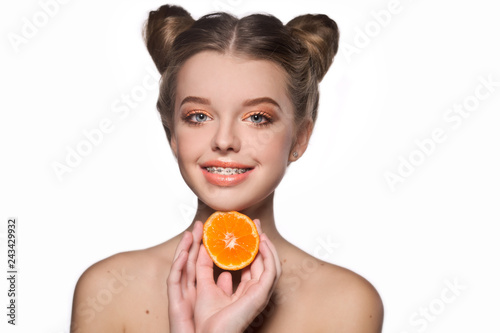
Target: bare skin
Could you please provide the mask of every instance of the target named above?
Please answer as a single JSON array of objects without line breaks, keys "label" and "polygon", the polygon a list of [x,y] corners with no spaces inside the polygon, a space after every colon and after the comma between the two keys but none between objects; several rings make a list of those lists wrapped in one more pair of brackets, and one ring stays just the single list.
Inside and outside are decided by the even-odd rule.
[{"label": "bare skin", "polygon": [[[283,70],[277,65],[268,61],[242,58],[231,54],[221,54],[209,51],[193,55],[179,70],[171,148],[177,159],[183,178],[199,199],[197,213],[188,231],[152,248],[118,254],[91,266],[80,279],[75,290],[72,333],[119,332],[215,332],[219,333],[254,332],[314,332],[381,333],[383,309],[379,294],[365,279],[348,270],[316,259],[286,241],[276,229],[273,206],[274,191],[285,173],[287,166],[303,154],[307,147],[312,128],[310,123],[295,131],[292,104],[287,92]],[[200,239],[200,221],[204,221],[216,210],[237,210],[260,222],[262,240],[258,255],[248,271],[233,273],[232,277],[213,268],[195,238]],[[244,182],[226,186],[207,180],[203,173],[204,167],[218,162],[239,162],[252,170]],[[242,293],[242,302],[228,302],[223,299],[236,289],[235,297],[239,297],[237,286],[240,281],[257,287]],[[223,293],[209,293],[218,287]],[[250,317],[239,324],[246,313]],[[175,300],[169,308],[169,299]]]},{"label": "bare skin", "polygon": [[[280,259],[282,272],[272,296],[267,306],[248,328],[247,332],[320,332],[371,333],[381,332],[383,317],[383,307],[379,295],[369,282],[349,270],[319,260],[302,251],[285,240],[276,229],[273,216],[271,195],[258,208],[263,232],[267,235],[276,248]],[[118,254],[92,265],[80,278],[75,293],[71,332],[170,332],[169,327],[167,287],[166,283],[176,248],[183,235],[179,235],[155,247],[142,250]],[[204,221],[213,211],[202,203],[194,220]],[[244,211],[249,217],[256,218],[251,211]]]}]

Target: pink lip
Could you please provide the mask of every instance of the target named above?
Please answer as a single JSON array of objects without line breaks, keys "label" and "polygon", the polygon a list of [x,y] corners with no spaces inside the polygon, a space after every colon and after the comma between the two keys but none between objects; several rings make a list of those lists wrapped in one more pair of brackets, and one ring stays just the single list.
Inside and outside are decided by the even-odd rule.
[{"label": "pink lip", "polygon": [[253,169],[253,167],[236,162],[228,161],[212,160],[203,163],[200,165],[202,168],[211,167],[234,168],[247,169]]},{"label": "pink lip", "polygon": [[[212,160],[204,163],[200,165],[203,174],[208,182],[214,185],[224,187],[228,187],[237,185],[243,182],[252,172],[253,168],[247,165],[235,162]],[[224,175],[211,173],[206,170],[207,167],[237,168],[242,169],[251,169],[246,172],[241,174],[228,175]]]}]

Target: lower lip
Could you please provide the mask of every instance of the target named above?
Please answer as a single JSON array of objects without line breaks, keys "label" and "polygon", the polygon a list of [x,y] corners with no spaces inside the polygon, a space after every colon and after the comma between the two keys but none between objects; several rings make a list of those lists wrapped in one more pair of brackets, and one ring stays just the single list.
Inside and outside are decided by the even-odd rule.
[{"label": "lower lip", "polygon": [[237,185],[243,182],[249,175],[253,170],[252,168],[246,172],[241,174],[227,175],[216,174],[208,172],[204,167],[202,170],[203,174],[208,182],[212,184],[217,186],[228,187]]}]

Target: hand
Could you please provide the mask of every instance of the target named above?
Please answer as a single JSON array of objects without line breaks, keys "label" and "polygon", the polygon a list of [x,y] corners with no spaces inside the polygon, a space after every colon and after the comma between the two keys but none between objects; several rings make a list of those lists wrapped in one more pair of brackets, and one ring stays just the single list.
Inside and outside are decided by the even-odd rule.
[{"label": "hand", "polygon": [[195,332],[194,317],[194,311],[196,299],[196,263],[200,247],[203,229],[203,225],[201,221],[196,221],[192,232],[186,231],[183,236],[176,249],[172,266],[167,280],[168,304],[170,332],[175,333],[179,332],[186,333]]},{"label": "hand", "polygon": [[[196,267],[197,293],[194,317],[196,332],[242,332],[264,308],[268,302],[281,273],[281,265],[276,250],[271,242],[265,234],[261,234],[259,252],[252,264],[242,270],[241,281],[233,294],[232,276],[228,271],[220,274],[215,284],[213,272],[213,264],[204,247],[200,247]],[[257,225],[260,232],[260,222],[256,220]]]}]

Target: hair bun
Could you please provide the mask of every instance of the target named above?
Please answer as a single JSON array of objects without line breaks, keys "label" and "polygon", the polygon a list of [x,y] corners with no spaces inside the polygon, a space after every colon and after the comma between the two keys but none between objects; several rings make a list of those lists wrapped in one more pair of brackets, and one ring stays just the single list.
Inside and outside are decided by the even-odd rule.
[{"label": "hair bun", "polygon": [[181,7],[168,5],[163,5],[155,11],[151,11],[143,29],[143,37],[146,43],[147,48],[156,66],[160,73],[163,73],[167,66],[168,60],[168,54],[174,41],[178,35],[189,28],[194,22],[194,20],[188,12]]},{"label": "hair bun", "polygon": [[308,50],[314,71],[316,74],[318,81],[321,81],[331,65],[338,50],[339,38],[339,31],[336,23],[326,15],[322,14],[308,14],[296,17],[287,23],[287,27],[291,28],[292,35],[299,40],[304,47]]}]

